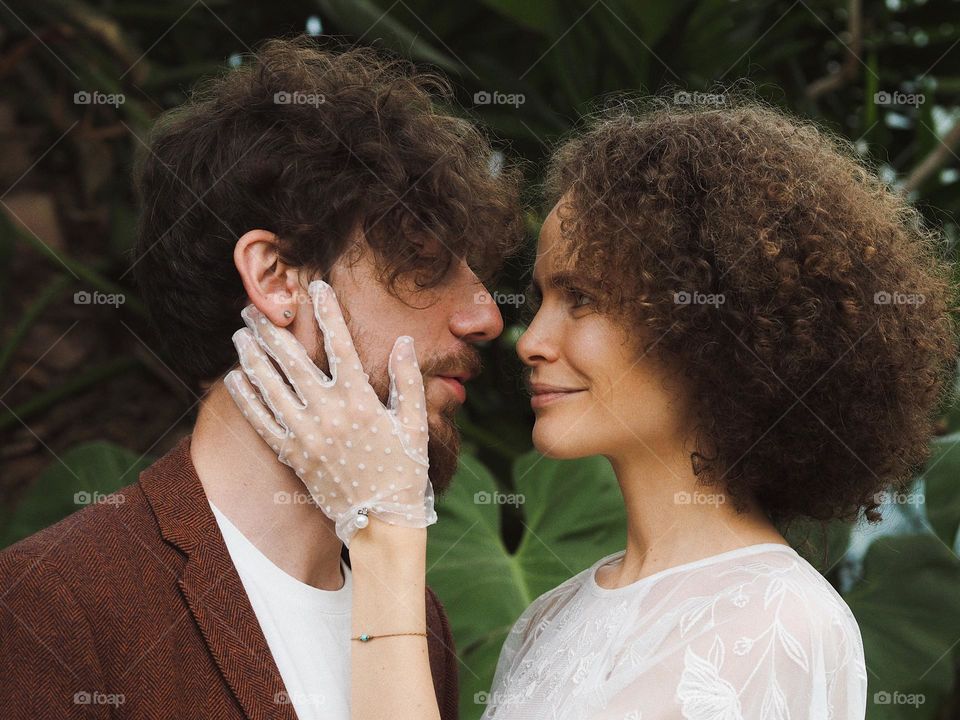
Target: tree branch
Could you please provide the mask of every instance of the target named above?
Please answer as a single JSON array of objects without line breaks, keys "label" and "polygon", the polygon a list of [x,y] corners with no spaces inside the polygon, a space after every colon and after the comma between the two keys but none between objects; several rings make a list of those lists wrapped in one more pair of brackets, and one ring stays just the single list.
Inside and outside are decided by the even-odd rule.
[{"label": "tree branch", "polygon": [[816,80],[809,85],[806,91],[807,97],[812,100],[826,93],[831,92],[845,85],[857,77],[861,63],[860,56],[862,51],[863,41],[862,0],[848,0],[848,33],[850,37],[850,44],[846,46],[847,55],[839,71]]},{"label": "tree branch", "polygon": [[960,120],[958,120],[953,127],[937,145],[908,175],[901,187],[902,191],[907,194],[918,189],[939,169],[949,161],[950,157],[956,157],[954,150],[960,142]]}]

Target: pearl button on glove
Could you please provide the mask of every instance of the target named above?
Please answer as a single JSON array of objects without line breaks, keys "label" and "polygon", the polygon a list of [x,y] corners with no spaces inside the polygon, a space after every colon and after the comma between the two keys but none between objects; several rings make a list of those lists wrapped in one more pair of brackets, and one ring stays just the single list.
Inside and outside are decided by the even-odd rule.
[{"label": "pearl button on glove", "polygon": [[[356,531],[366,525],[369,514],[390,524],[423,528],[437,521],[433,489],[429,479],[427,412],[422,375],[418,366],[412,338],[403,335],[396,340],[387,362],[390,380],[389,404],[385,407],[367,380],[332,288],[319,279],[308,286],[330,367],[330,378],[316,366],[298,340],[287,330],[276,326],[251,304],[241,312],[247,326],[232,336],[242,367],[227,374],[224,383],[240,410],[255,429],[302,481],[319,508],[335,522],[337,535],[348,546]],[[281,368],[293,391],[270,362],[271,357]]]}]

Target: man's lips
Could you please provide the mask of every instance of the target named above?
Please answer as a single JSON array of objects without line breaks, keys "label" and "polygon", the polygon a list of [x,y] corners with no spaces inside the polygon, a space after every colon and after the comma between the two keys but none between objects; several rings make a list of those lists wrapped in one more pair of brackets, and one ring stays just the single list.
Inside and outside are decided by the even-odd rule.
[{"label": "man's lips", "polygon": [[450,389],[460,404],[464,403],[466,399],[466,393],[465,382],[469,379],[469,375],[436,375],[437,379],[443,381],[444,385]]},{"label": "man's lips", "polygon": [[582,388],[576,388],[552,385],[543,383],[530,382],[529,387],[531,394],[531,407],[536,410],[552,403],[563,400],[585,390]]}]

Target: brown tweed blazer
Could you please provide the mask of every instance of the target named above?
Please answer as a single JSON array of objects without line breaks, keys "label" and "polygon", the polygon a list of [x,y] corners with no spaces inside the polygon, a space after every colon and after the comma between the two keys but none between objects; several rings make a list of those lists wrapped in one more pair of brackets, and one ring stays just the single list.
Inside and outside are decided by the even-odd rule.
[{"label": "brown tweed blazer", "polygon": [[[83,718],[187,719],[295,719],[294,706],[287,701],[285,687],[211,511],[190,456],[190,435],[141,474],[138,482],[119,490],[123,503],[92,505],[0,552],[0,714],[5,720]],[[427,589],[427,621],[430,665],[443,720],[457,719],[457,662],[447,618],[437,597]]]}]

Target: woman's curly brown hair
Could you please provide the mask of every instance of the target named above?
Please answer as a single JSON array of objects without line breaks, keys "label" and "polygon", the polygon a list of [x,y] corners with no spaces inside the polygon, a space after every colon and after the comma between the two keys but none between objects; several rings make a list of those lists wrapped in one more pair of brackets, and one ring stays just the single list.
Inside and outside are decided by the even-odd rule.
[{"label": "woman's curly brown hair", "polygon": [[369,48],[330,51],[306,36],[268,41],[240,66],[199,84],[188,102],[165,115],[157,123],[135,174],[142,205],[133,270],[168,361],[184,378],[195,382],[216,378],[237,362],[231,336],[242,323],[239,313],[248,300],[232,258],[237,239],[253,228],[270,230],[279,237],[279,253],[286,263],[323,273],[346,251],[358,226],[380,262],[382,279],[394,291],[399,276],[410,276],[426,287],[440,282],[454,258],[465,258],[482,280],[489,277],[522,240],[518,171],[506,165],[495,173],[490,142],[473,123],[442,110],[453,93],[446,79]]},{"label": "woman's curly brown hair", "polygon": [[692,464],[701,481],[722,486],[740,509],[751,495],[778,523],[805,516],[820,520],[851,519],[863,511],[870,520],[878,520],[878,493],[906,482],[927,458],[937,407],[955,371],[957,340],[950,266],[942,257],[942,236],[924,224],[918,211],[859,160],[850,144],[815,126],[749,100],[712,107],[678,105],[662,98],[642,102],[624,101],[590,119],[588,127],[555,151],[546,179],[550,206],[561,200],[561,233],[572,243],[574,268],[598,289],[601,305],[643,341],[685,375],[700,415]]}]

